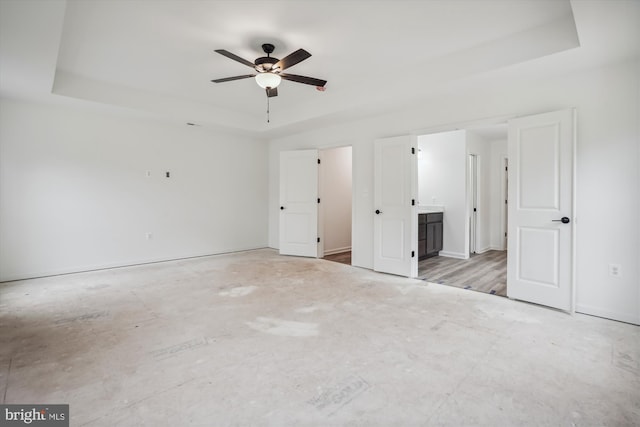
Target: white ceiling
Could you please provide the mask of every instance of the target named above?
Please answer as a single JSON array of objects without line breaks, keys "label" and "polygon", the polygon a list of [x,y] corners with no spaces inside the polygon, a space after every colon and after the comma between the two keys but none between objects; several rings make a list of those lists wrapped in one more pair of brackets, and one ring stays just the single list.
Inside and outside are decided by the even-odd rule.
[{"label": "white ceiling", "polygon": [[[529,66],[538,73],[557,74],[638,56],[640,49],[640,0],[579,1],[557,0],[301,1],[187,1],[133,0],[125,1],[1,0],[0,5],[0,95],[14,97],[47,98],[47,102],[77,102],[84,99],[83,104],[123,107],[128,111],[215,128],[223,128],[268,137],[397,109],[426,97],[437,88],[479,75],[504,70],[516,64]],[[263,55],[259,45],[268,42],[277,46],[273,55],[280,58],[301,47],[314,55],[287,72],[328,80],[325,93],[311,86],[285,81],[279,86],[279,96],[271,99],[271,123],[266,123],[266,94],[250,79],[214,85],[211,79],[251,73],[249,68],[213,52],[223,48],[251,61]],[[514,67],[514,73],[522,72],[522,67]]]}]

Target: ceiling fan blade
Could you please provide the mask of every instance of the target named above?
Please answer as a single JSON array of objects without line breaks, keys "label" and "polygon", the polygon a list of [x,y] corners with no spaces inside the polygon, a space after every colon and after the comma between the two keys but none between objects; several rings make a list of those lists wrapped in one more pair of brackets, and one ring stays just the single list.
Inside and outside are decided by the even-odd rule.
[{"label": "ceiling fan blade", "polygon": [[290,74],[285,74],[281,73],[280,75],[283,79],[319,87],[324,87],[327,81],[310,77],[303,76]]},{"label": "ceiling fan blade", "polygon": [[226,50],[222,49],[219,49],[214,51],[224,56],[241,63],[250,67],[253,68],[255,67],[255,64],[240,57]]},{"label": "ceiling fan blade", "polygon": [[292,66],[312,56],[311,54],[303,49],[299,49],[277,62],[274,66],[274,68],[278,68],[279,70],[283,70]]},{"label": "ceiling fan blade", "polygon": [[212,80],[211,81],[215,83],[220,83],[237,80],[255,77],[255,74],[248,74],[250,75],[246,75],[236,76],[224,78]]},{"label": "ceiling fan blade", "polygon": [[278,96],[278,93],[277,88],[267,88],[265,89],[266,91],[267,97],[273,97]]}]

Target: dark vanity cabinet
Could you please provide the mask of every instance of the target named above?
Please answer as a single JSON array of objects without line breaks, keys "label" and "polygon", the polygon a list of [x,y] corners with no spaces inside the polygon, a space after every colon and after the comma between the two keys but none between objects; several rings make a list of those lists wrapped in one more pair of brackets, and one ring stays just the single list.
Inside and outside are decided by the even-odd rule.
[{"label": "dark vanity cabinet", "polygon": [[419,260],[422,260],[432,256],[438,255],[438,253],[443,247],[443,213],[440,212],[436,213],[423,213],[419,214],[418,227],[419,231],[418,242],[418,252]]}]

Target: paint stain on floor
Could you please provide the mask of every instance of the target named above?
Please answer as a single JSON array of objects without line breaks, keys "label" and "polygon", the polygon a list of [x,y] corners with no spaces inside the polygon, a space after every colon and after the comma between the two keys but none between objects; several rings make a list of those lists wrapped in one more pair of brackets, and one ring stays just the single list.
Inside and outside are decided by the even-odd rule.
[{"label": "paint stain on floor", "polygon": [[262,317],[257,317],[255,321],[251,322],[246,322],[247,326],[255,330],[273,335],[295,337],[303,337],[318,336],[318,324],[283,320],[281,319]]},{"label": "paint stain on floor", "polygon": [[240,287],[235,287],[228,290],[226,290],[219,292],[219,296],[240,297],[245,296],[250,294],[258,287],[254,286],[242,286]]}]

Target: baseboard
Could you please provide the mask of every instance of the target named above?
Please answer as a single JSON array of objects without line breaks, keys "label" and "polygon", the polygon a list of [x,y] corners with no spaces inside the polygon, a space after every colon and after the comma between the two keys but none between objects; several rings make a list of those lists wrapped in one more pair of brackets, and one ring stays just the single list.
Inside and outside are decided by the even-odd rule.
[{"label": "baseboard", "polygon": [[481,254],[489,251],[492,249],[489,247],[485,247],[487,248],[481,248],[483,249],[476,250],[476,254]]},{"label": "baseboard", "polygon": [[636,325],[640,325],[640,315],[637,314],[635,315],[627,313],[622,313],[612,312],[608,310],[590,306],[582,304],[576,304],[576,312],[589,315],[600,317],[607,319],[628,323]]},{"label": "baseboard", "polygon": [[439,256],[454,258],[461,259],[467,259],[469,258],[468,254],[452,252],[444,251],[439,251]]},{"label": "baseboard", "polygon": [[324,252],[324,256],[331,255],[344,252],[351,251],[352,247],[350,246],[346,247],[329,250],[325,250]]},{"label": "baseboard", "polygon": [[168,258],[152,258],[128,261],[124,261],[101,264],[97,264],[73,267],[64,269],[33,272],[28,272],[21,274],[11,274],[1,278],[0,283],[22,280],[35,279],[47,277],[96,271],[118,268],[133,267],[143,265],[165,262],[177,261],[182,260],[235,253],[261,249],[271,249],[266,246],[232,249],[220,252],[201,254],[190,254]]}]

